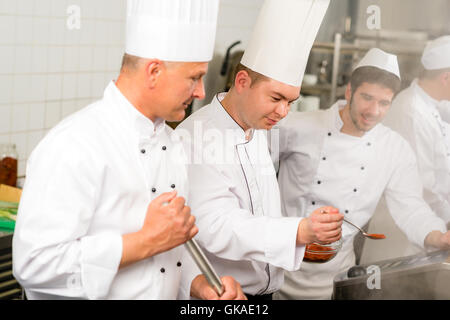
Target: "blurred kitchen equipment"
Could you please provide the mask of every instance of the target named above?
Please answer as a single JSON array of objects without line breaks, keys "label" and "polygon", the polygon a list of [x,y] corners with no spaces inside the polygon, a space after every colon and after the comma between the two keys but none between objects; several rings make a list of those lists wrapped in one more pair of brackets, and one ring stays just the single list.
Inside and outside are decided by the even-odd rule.
[{"label": "blurred kitchen equipment", "polygon": [[231,49],[237,45],[241,43],[241,41],[236,41],[228,47],[225,56],[221,69],[220,74],[226,77],[226,81],[224,91],[229,91],[234,81],[235,75],[234,71],[236,67],[240,62],[244,52],[243,50],[239,50],[231,54]]},{"label": "blurred kitchen equipment", "polygon": [[302,85],[313,86],[317,84],[318,80],[318,76],[314,74],[305,74],[303,78],[303,81]]},{"label": "blurred kitchen equipment", "polygon": [[316,96],[304,96],[299,100],[298,107],[298,111],[314,111],[319,110],[320,106],[320,98]]},{"label": "blurred kitchen equipment", "polygon": [[2,144],[0,147],[0,184],[3,184],[15,187],[17,183],[18,157],[18,153],[17,153],[15,144]]},{"label": "blurred kitchen equipment", "polygon": [[[348,270],[337,275],[334,279],[334,283],[333,298],[337,300],[350,300],[354,299],[375,300],[409,299],[436,300],[450,300],[450,250],[443,250],[380,261],[365,265],[358,266],[358,271],[353,267]],[[374,277],[378,277],[379,281],[379,288],[373,287],[373,282]],[[374,271],[378,268],[379,272],[378,276]]]},{"label": "blurred kitchen equipment", "polygon": [[322,60],[320,64],[320,68],[318,82],[322,84],[328,83],[328,76],[327,71],[328,61],[326,60]]},{"label": "blurred kitchen equipment", "polygon": [[373,239],[385,239],[386,237],[385,235],[381,234],[369,234],[364,231],[364,230],[345,219],[344,220],[345,222],[351,225],[359,230],[361,234],[368,238]]},{"label": "blurred kitchen equipment", "polygon": [[206,257],[203,252],[194,239],[191,239],[185,243],[185,245],[194,260],[201,271],[205,276],[209,284],[215,289],[217,293],[221,296],[224,290],[222,283],[219,277]]},{"label": "blurred kitchen equipment", "polygon": [[329,261],[334,258],[341,248],[342,246],[342,238],[337,241],[329,244],[323,244],[316,242],[311,243],[306,245],[305,252],[303,260],[304,262],[319,263],[324,263]]},{"label": "blurred kitchen equipment", "polygon": [[235,42],[227,48],[226,54],[222,65],[220,74],[223,76],[224,76],[228,73],[230,56],[230,52],[232,48],[241,43],[241,41],[237,41]]}]

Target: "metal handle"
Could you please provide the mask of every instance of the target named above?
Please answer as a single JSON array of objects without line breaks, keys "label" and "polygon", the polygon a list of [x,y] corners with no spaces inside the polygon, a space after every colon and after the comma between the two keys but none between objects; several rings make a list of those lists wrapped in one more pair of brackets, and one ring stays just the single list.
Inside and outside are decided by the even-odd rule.
[{"label": "metal handle", "polygon": [[210,285],[214,288],[220,297],[224,291],[222,283],[219,277],[197,243],[193,238],[185,243],[185,245],[194,260],[201,271],[205,276]]}]

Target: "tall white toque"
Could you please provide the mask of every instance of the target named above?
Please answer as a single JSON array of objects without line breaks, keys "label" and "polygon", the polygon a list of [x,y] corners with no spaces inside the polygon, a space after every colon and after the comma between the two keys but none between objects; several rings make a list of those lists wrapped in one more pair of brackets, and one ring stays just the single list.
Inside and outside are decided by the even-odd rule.
[{"label": "tall white toque", "polygon": [[126,42],[125,53],[143,58],[155,58],[164,61],[193,62],[206,62],[212,60],[216,32],[216,28],[219,0],[127,0],[127,13]]},{"label": "tall white toque", "polygon": [[330,0],[266,0],[263,4],[255,25],[252,36],[242,58],[241,63],[252,70],[275,80],[294,86],[301,86],[309,55],[315,39],[330,2]]},{"label": "tall white toque", "polygon": [[430,70],[434,70],[445,69],[450,68],[450,36],[448,35],[436,39],[427,44],[422,56],[421,61],[425,69]]},{"label": "tall white toque", "polygon": [[371,48],[356,66],[354,69],[355,70],[361,67],[368,66],[376,67],[391,73],[395,75],[401,80],[400,74],[397,56],[392,54],[387,53],[380,49],[376,48]]}]

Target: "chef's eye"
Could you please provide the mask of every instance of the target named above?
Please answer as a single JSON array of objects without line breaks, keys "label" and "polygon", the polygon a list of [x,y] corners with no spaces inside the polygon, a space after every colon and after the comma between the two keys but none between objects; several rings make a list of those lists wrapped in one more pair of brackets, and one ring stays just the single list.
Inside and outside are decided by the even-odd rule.
[{"label": "chef's eye", "polygon": [[372,99],[372,96],[364,94],[360,95],[362,96],[364,100],[369,101],[373,100]]},{"label": "chef's eye", "polygon": [[390,102],[388,101],[381,101],[379,102],[380,106],[384,107],[388,107],[390,104]]},{"label": "chef's eye", "polygon": [[278,102],[282,99],[279,98],[273,97],[271,97],[273,102]]}]

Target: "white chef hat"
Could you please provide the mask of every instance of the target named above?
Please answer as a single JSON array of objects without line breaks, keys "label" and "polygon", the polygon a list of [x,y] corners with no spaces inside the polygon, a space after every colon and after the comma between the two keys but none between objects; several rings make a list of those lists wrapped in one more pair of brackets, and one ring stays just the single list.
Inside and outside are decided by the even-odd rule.
[{"label": "white chef hat", "polygon": [[310,51],[329,4],[330,0],[266,0],[261,9],[251,38],[242,58],[241,63],[252,70],[283,83],[295,86],[301,85]]},{"label": "white chef hat", "polygon": [[355,70],[361,67],[368,66],[376,67],[391,73],[395,75],[401,80],[400,74],[397,56],[392,54],[387,53],[382,50],[378,48],[371,48],[366,54],[357,65],[354,69]]},{"label": "white chef hat", "polygon": [[216,30],[218,7],[218,0],[127,0],[127,24],[125,53],[144,58],[155,58],[165,61],[196,62],[206,62],[212,59]]},{"label": "white chef hat", "polygon": [[424,50],[421,61],[425,69],[430,70],[436,70],[450,68],[450,36],[448,35],[436,39],[427,44],[426,48]]}]

